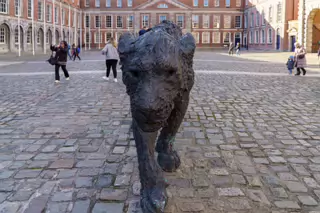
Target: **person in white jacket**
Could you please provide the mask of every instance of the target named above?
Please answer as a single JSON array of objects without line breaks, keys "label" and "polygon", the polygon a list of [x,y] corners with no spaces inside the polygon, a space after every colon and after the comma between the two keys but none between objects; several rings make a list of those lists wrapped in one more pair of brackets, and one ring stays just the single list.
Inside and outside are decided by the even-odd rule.
[{"label": "person in white jacket", "polygon": [[119,58],[118,50],[117,49],[115,40],[112,38],[110,38],[110,39],[104,48],[103,47],[102,53],[106,58],[106,76],[105,76],[102,78],[108,81],[111,68],[112,68],[113,73],[114,77],[114,81],[117,82],[117,65]]}]

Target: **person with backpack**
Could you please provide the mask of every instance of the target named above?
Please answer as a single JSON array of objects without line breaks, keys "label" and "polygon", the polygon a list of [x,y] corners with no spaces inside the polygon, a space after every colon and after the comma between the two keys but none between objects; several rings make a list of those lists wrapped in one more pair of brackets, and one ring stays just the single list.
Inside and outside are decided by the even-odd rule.
[{"label": "person with backpack", "polygon": [[102,54],[105,55],[106,61],[106,76],[103,76],[103,80],[104,79],[108,81],[111,68],[112,68],[113,73],[114,77],[114,82],[117,82],[117,66],[119,58],[119,56],[116,43],[114,39],[115,38],[110,38],[110,39],[102,51]]},{"label": "person with backpack", "polygon": [[76,47],[75,46],[73,43],[74,48],[73,61],[75,61],[76,57],[80,60],[81,60],[80,55],[79,57],[80,51],[80,46]]},{"label": "person with backpack", "polygon": [[68,45],[66,41],[62,41],[61,40],[60,45],[56,46],[51,45],[50,47],[51,51],[52,51],[56,52],[55,57],[56,61],[55,66],[55,83],[59,83],[60,82],[60,78],[59,71],[60,67],[61,67],[64,73],[66,80],[69,80],[69,74],[66,68],[68,55]]}]

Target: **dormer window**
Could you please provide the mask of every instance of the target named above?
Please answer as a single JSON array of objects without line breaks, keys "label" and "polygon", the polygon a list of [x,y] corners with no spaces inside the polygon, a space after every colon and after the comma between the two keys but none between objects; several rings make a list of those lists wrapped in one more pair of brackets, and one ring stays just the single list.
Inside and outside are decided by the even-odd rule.
[{"label": "dormer window", "polygon": [[168,5],[166,4],[160,4],[156,7],[159,8],[163,9],[168,8]]}]

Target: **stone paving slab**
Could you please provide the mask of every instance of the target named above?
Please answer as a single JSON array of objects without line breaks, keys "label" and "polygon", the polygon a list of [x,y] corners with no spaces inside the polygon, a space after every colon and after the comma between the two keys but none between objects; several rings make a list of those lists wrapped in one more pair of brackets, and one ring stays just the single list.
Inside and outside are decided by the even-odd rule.
[{"label": "stone paving slab", "polygon": [[[182,165],[176,173],[165,173],[170,185],[168,189],[170,199],[166,213],[198,212],[203,213],[290,213],[294,212],[311,213],[320,212],[320,109],[319,78],[290,78],[283,76],[215,75],[209,74],[197,74],[188,110],[176,139],[176,147],[181,157]],[[43,212],[52,213],[99,213],[103,212],[122,213],[139,213],[139,181],[135,148],[130,125],[129,101],[122,83],[106,82],[96,74],[74,75],[68,83],[62,79],[61,85],[54,85],[51,78],[45,75],[33,76],[1,76],[0,84],[0,212],[11,213]]]}]

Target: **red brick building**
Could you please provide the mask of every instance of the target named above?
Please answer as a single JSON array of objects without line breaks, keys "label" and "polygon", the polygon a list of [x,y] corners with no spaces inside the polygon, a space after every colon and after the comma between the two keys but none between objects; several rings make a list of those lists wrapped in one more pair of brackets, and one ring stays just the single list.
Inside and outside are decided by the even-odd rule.
[{"label": "red brick building", "polygon": [[144,0],[83,0],[80,5],[82,11],[83,19],[82,31],[83,43],[86,48],[102,48],[110,37],[117,39],[124,32],[129,31],[137,33],[143,26],[150,27],[157,24],[163,20],[169,20],[173,21],[181,27],[186,32],[191,32],[194,36],[197,42],[198,47],[210,48],[215,47],[222,47],[232,41],[236,43],[242,43],[243,23],[243,14],[244,0],[154,0],[150,1]]}]

